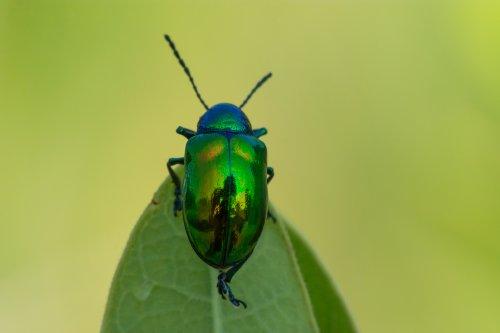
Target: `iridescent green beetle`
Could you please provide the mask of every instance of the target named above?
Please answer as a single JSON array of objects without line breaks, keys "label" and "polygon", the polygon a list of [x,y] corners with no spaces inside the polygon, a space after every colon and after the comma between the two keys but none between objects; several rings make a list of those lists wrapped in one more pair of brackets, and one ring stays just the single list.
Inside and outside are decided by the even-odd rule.
[{"label": "iridescent green beetle", "polygon": [[[234,275],[251,255],[262,231],[267,216],[273,218],[268,211],[268,202],[267,185],[274,176],[273,168],[267,166],[267,154],[266,145],[258,138],[268,133],[265,128],[253,129],[242,109],[255,92],[273,74],[269,73],[259,81],[239,107],[228,103],[217,104],[209,108],[201,96],[187,67],[169,36],[165,34],[165,38],[189,79],[196,94],[206,111],[199,120],[196,132],[182,127],[177,127],[177,132],[188,139],[184,157],[168,159],[167,167],[175,187],[174,215],[182,210],[186,232],[192,247],[198,256],[206,263],[220,270],[217,283],[218,290],[223,299],[227,299],[235,306],[247,306],[244,302],[235,298],[228,284]],[[185,174],[182,182],[171,167],[178,164],[185,164]]]}]

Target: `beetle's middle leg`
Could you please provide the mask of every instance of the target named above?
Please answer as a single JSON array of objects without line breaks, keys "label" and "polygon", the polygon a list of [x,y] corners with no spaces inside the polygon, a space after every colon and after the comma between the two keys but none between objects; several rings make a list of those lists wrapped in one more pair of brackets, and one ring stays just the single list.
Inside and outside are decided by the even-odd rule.
[{"label": "beetle's middle leg", "polygon": [[[273,178],[274,176],[274,169],[271,167],[267,167],[267,183],[268,185]],[[274,223],[276,220],[275,216],[271,213],[269,209],[268,208],[267,217],[272,219]]]},{"label": "beetle's middle leg", "polygon": [[170,158],[167,163],[167,168],[171,178],[174,184],[175,188],[174,195],[175,193],[174,208],[174,216],[177,216],[177,212],[182,210],[181,189],[181,183],[179,177],[172,168],[172,166],[180,164],[184,165],[184,157],[181,157],[177,158]]}]

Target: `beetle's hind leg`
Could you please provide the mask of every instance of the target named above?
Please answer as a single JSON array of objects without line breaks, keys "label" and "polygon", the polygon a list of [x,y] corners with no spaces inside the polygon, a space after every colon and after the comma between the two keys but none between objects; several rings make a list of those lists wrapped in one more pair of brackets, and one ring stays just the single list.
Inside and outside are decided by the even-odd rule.
[{"label": "beetle's hind leg", "polygon": [[174,208],[174,216],[177,216],[177,212],[181,211],[182,209],[181,190],[181,184],[180,180],[178,176],[172,168],[172,166],[180,164],[184,165],[184,157],[179,157],[181,158],[170,158],[167,163],[167,168],[174,184],[175,188],[174,195],[175,193]]},{"label": "beetle's hind leg", "polygon": [[234,306],[238,307],[242,304],[245,309],[248,305],[243,301],[235,297],[229,285],[230,282],[236,273],[243,265],[246,261],[248,257],[231,268],[226,272],[221,271],[218,277],[217,285],[218,291],[222,298],[225,299],[227,298]]},{"label": "beetle's hind leg", "polygon": [[273,213],[268,209],[267,216],[267,218],[271,219],[275,224],[277,220]]},{"label": "beetle's hind leg", "polygon": [[236,298],[232,292],[232,291],[227,280],[227,273],[223,272],[221,272],[218,277],[217,287],[219,293],[223,299],[228,299],[234,306],[239,307],[241,304],[245,309],[247,306],[245,302],[241,300]]}]

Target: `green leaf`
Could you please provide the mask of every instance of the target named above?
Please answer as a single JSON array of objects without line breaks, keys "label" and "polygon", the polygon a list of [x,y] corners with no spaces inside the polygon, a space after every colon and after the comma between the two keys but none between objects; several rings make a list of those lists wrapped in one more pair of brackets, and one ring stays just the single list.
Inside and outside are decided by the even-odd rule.
[{"label": "green leaf", "polygon": [[[232,280],[231,286],[236,296],[247,302],[248,308],[236,308],[219,296],[216,287],[216,279],[218,272],[201,261],[191,248],[184,230],[182,217],[173,217],[173,185],[168,177],[155,194],[151,203],[144,212],[133,230],[117,269],[111,287],[100,333],[206,332],[345,332],[354,332],[351,322],[328,277],[306,245],[296,232],[292,232],[290,240],[284,220],[278,216],[276,224],[268,220],[254,253]],[[180,167],[177,172],[183,171]]]}]

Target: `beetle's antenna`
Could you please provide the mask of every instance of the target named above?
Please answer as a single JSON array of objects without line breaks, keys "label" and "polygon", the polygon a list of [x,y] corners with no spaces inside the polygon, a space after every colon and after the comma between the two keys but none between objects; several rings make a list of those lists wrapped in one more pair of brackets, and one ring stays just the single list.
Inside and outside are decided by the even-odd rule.
[{"label": "beetle's antenna", "polygon": [[165,39],[168,43],[179,63],[188,77],[194,90],[196,94],[196,95],[207,111],[209,109],[208,105],[205,102],[201,96],[196,85],[188,67],[187,66],[177,50],[175,45],[171,38],[170,39],[169,35],[164,35]]},{"label": "beetle's antenna", "polygon": [[249,100],[256,91],[270,78],[271,78],[272,74],[273,73],[269,72],[259,81],[257,83],[239,107],[241,108],[245,107],[244,106]]}]

